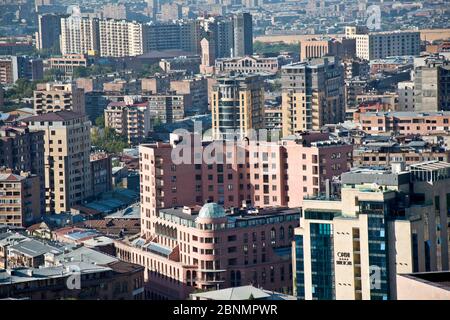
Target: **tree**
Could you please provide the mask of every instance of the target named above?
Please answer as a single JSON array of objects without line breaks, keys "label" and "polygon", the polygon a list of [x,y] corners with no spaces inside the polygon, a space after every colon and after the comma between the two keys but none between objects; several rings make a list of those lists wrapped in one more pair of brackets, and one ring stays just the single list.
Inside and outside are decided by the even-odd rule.
[{"label": "tree", "polygon": [[105,120],[103,115],[98,116],[95,120],[95,123],[97,127],[101,128],[105,128]]},{"label": "tree", "polygon": [[148,65],[150,64],[144,64],[142,69],[139,75],[141,78],[145,78],[154,76],[156,73],[160,73],[163,71],[159,65],[160,64],[155,63],[155,64]]},{"label": "tree", "polygon": [[122,152],[124,148],[130,147],[126,137],[122,135],[117,134],[114,128],[105,127],[107,128],[101,129],[97,128],[93,128],[91,136],[92,143],[93,145],[110,153],[116,154]]},{"label": "tree", "polygon": [[297,44],[290,44],[282,42],[272,43],[267,43],[259,41],[255,41],[254,44],[254,52],[259,53],[257,54],[277,55],[282,51],[293,51],[295,52],[299,50],[299,45]]}]

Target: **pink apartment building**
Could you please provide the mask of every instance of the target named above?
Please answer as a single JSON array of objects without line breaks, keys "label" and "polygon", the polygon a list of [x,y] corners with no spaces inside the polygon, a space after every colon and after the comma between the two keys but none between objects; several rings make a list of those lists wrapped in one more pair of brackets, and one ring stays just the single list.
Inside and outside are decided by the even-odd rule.
[{"label": "pink apartment building", "polygon": [[161,209],[151,217],[152,236],[146,238],[142,237],[126,242],[120,241],[115,242],[117,257],[123,260],[145,266],[146,294],[149,299],[185,299],[196,289],[206,290],[211,289],[220,289],[250,284],[270,290],[292,293],[291,243],[294,235],[293,230],[299,225],[300,208],[267,208],[263,210],[240,209],[227,212],[216,203],[208,203],[201,207],[178,207]]},{"label": "pink apartment building", "polygon": [[363,131],[370,134],[377,134],[393,132],[406,135],[410,134],[427,135],[431,133],[439,133],[443,134],[448,133],[450,126],[450,112],[446,111],[441,111],[439,112],[375,112],[361,113],[359,116],[359,122]]},{"label": "pink apartment building", "polygon": [[[192,137],[190,146],[175,143],[177,142],[148,144],[140,145],[141,203],[143,232],[151,233],[150,218],[160,208],[216,202],[226,208],[233,207],[239,208],[244,204],[259,208],[270,206],[300,207],[305,196],[315,196],[325,191],[326,181],[347,171],[350,166],[353,147],[338,141],[329,140],[328,133],[310,132],[287,137],[278,142],[232,144],[230,145],[218,141],[202,143],[200,148],[195,149]],[[213,156],[220,161],[210,164],[205,163],[205,158],[214,145],[223,146],[223,150]],[[190,159],[189,163],[174,164],[171,157],[187,146],[187,154],[182,155]]]}]

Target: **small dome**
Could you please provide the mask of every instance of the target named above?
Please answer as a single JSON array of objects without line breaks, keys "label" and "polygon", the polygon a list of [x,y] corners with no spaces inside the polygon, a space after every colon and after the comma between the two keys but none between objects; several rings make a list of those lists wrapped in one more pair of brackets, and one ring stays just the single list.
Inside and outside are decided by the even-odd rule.
[{"label": "small dome", "polygon": [[225,210],[220,206],[216,203],[207,203],[200,209],[198,217],[201,218],[212,219],[225,217]]}]

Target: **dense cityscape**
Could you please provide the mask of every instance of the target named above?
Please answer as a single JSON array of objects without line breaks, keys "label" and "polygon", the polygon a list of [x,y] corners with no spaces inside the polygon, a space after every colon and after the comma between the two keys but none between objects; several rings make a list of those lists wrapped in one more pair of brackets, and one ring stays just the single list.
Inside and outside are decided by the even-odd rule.
[{"label": "dense cityscape", "polygon": [[341,0],[0,0],[0,300],[450,300],[450,6],[447,0],[413,1]]}]

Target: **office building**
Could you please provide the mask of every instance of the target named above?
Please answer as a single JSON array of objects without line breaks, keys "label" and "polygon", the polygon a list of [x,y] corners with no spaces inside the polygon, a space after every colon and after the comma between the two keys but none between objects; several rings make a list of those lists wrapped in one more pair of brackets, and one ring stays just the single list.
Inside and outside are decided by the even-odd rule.
[{"label": "office building", "polygon": [[42,114],[50,112],[65,111],[72,111],[78,113],[85,113],[85,101],[84,90],[77,88],[76,84],[53,83],[39,83],[34,93],[34,107],[36,114]]},{"label": "office building", "polygon": [[312,59],[305,62],[296,63],[288,65],[282,67],[282,99],[283,121],[283,136],[292,134],[298,131],[313,130],[319,130],[324,124],[338,123],[343,121],[345,116],[344,83],[344,78],[343,69],[339,59],[334,57],[323,57],[325,58]]},{"label": "office building", "polygon": [[84,115],[70,111],[57,111],[30,117],[22,120],[27,123],[31,131],[44,131],[44,149],[45,185],[46,212],[51,213],[61,213],[69,211],[73,205],[81,204],[85,200],[92,196],[92,187],[90,167],[90,130],[91,124]]},{"label": "office building", "polygon": [[356,39],[356,56],[365,60],[381,59],[393,56],[416,56],[420,54],[420,31],[393,31],[370,33],[360,27],[345,27],[345,38]]},{"label": "office building", "polygon": [[211,99],[213,137],[216,139],[232,137],[236,135],[240,137],[245,137],[249,135],[251,130],[264,129],[264,92],[262,78],[256,75],[236,75],[238,76],[221,77],[217,79],[217,83],[213,87]]},{"label": "office building", "polygon": [[234,43],[233,52],[233,57],[242,57],[253,54],[253,28],[252,15],[249,13],[236,13],[233,17]]},{"label": "office building", "polygon": [[294,255],[295,293],[299,299],[316,300],[384,300],[397,298],[397,274],[435,270],[448,270],[448,230],[438,226],[448,224],[447,209],[447,202],[439,200],[447,198],[450,168],[448,163],[434,161],[410,165],[410,171],[405,171],[399,163],[395,164],[392,169],[356,169],[352,172],[341,174],[342,185],[340,199],[326,195],[320,198],[304,199],[300,227],[295,230]]}]

